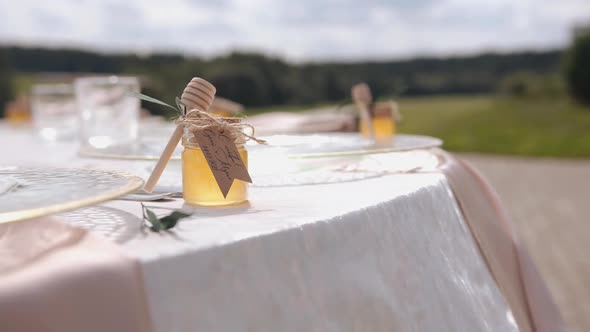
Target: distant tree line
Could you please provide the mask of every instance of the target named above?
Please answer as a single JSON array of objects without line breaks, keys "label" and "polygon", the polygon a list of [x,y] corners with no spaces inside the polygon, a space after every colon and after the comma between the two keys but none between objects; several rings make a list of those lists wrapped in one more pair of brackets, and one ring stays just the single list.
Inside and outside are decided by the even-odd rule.
[{"label": "distant tree line", "polygon": [[10,64],[9,63],[9,58],[6,50],[0,49],[0,117],[2,116],[4,109],[4,105],[13,97],[13,93],[12,84],[13,78]]},{"label": "distant tree line", "polygon": [[[471,56],[440,58],[419,58],[407,60],[359,62],[353,63],[312,63],[292,64],[277,58],[251,53],[234,53],[210,59],[169,54],[155,54],[148,56],[140,56],[132,54],[106,54],[77,50],[10,47],[0,47],[0,103],[10,97],[9,81],[16,75],[43,73],[108,73],[140,75],[145,93],[170,102],[181,93],[186,83],[194,76],[200,76],[209,80],[217,87],[219,96],[229,98],[249,106],[263,106],[285,104],[306,104],[343,101],[349,98],[350,88],[353,84],[363,81],[368,83],[376,96],[450,94],[478,94],[494,92],[500,83],[513,73],[524,72],[540,75],[559,73],[563,50],[501,54],[491,53]],[[164,111],[152,105],[145,104],[155,113]]]},{"label": "distant tree line", "polygon": [[574,37],[572,45],[566,54],[565,59],[565,73],[568,86],[571,95],[580,102],[590,104],[590,25],[578,27],[574,32]]}]

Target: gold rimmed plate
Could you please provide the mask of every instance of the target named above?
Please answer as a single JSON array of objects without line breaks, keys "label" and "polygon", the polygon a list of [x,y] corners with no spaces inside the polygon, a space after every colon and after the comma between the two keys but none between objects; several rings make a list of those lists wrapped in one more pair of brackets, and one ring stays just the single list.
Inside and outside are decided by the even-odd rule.
[{"label": "gold rimmed plate", "polygon": [[41,167],[0,166],[0,182],[4,184],[4,188],[0,193],[0,223],[13,222],[72,210],[97,204],[106,201],[118,198],[137,191],[142,188],[144,182],[141,178],[120,172],[88,169]]}]

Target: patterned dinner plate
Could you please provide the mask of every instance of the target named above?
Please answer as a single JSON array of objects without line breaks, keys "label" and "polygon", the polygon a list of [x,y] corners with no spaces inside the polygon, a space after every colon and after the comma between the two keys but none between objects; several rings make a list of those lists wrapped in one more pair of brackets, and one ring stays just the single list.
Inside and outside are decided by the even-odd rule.
[{"label": "patterned dinner plate", "polygon": [[0,223],[17,221],[76,209],[97,204],[102,202],[120,197],[136,191],[142,188],[144,182],[141,178],[118,172],[86,169],[39,167],[22,167],[16,166],[0,167]]}]

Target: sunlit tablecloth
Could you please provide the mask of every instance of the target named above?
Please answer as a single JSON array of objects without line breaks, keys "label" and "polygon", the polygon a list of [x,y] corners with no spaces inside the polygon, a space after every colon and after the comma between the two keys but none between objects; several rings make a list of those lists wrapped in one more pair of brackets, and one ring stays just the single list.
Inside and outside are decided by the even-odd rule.
[{"label": "sunlit tablecloth", "polygon": [[[392,174],[343,183],[283,187],[251,187],[250,205],[216,209],[195,209],[193,217],[184,221],[171,233],[157,234],[140,230],[141,207],[137,202],[117,201],[61,215],[63,219],[112,240],[130,257],[138,260],[141,264],[151,318],[155,331],[517,331],[514,317],[477,248],[444,176],[438,172],[417,174]],[[82,159],[78,157],[76,143],[47,145],[31,138],[29,134],[0,128],[1,164],[23,164],[107,167],[122,170],[132,170],[138,168],[137,162]],[[182,207],[182,199],[153,205]]]}]

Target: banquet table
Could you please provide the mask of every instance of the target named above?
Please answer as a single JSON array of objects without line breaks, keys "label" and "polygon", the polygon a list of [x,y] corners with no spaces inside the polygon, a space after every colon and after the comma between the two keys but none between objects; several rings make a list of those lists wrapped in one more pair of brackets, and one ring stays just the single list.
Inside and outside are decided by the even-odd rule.
[{"label": "banquet table", "polygon": [[[139,202],[118,200],[59,214],[53,218],[73,229],[83,230],[137,265],[138,273],[135,283],[146,312],[134,313],[146,321],[136,329],[147,331],[534,331],[535,327],[521,325],[517,316],[524,314],[515,307],[491,265],[490,258],[482,254],[481,239],[474,235],[447,176],[435,166],[411,172],[387,172],[343,182],[303,185],[251,186],[249,204],[218,208],[199,208],[186,206],[182,199],[172,199],[148,205],[189,210],[194,214],[169,232],[153,233],[142,226],[142,208]],[[0,165],[14,165],[101,168],[137,173],[156,162],[149,161],[90,159],[79,156],[77,142],[42,143],[27,130],[10,128],[4,124],[0,129]],[[19,292],[3,292],[0,263],[0,331],[8,318],[1,311],[10,303],[5,296],[20,296]],[[446,152],[436,149],[420,152],[419,158],[430,163]],[[381,161],[397,159],[395,154],[363,156],[384,167]],[[24,282],[21,286],[30,291],[25,295],[35,298],[37,285]],[[92,298],[85,298],[89,308],[96,312],[101,310]],[[37,312],[54,303],[50,296],[45,297]],[[126,300],[112,297],[112,304]],[[61,315],[57,320],[69,319]]]}]

